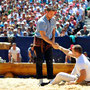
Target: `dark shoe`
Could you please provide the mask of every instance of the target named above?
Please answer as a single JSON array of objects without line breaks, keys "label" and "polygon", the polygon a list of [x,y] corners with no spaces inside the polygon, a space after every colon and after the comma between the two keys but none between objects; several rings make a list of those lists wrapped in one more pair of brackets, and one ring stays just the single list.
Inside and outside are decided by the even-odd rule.
[{"label": "dark shoe", "polygon": [[51,82],[46,82],[48,83],[41,83],[41,86],[44,86],[49,84]]}]

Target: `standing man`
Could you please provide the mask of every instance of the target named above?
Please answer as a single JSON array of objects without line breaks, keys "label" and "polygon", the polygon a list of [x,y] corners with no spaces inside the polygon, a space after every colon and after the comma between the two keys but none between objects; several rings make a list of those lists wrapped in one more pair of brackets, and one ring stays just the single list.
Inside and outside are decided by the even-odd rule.
[{"label": "standing man", "polygon": [[42,67],[43,59],[46,60],[47,70],[47,77],[48,79],[52,79],[53,77],[53,68],[52,53],[52,46],[54,49],[58,49],[58,46],[55,42],[55,30],[56,22],[53,16],[54,16],[55,12],[55,9],[52,7],[48,7],[46,13],[46,15],[45,15],[38,20],[37,24],[37,28],[36,33],[34,39],[34,43],[35,47],[34,47],[36,54],[37,59],[36,62],[36,69],[37,79],[39,79],[39,85],[43,85],[43,81],[42,77],[43,79]]}]

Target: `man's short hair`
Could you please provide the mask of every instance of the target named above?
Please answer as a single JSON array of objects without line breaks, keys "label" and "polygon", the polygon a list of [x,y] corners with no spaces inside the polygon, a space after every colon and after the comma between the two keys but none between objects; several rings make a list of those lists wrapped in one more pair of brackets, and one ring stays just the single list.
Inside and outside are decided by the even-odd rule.
[{"label": "man's short hair", "polygon": [[33,47],[33,44],[30,44],[30,47]]},{"label": "man's short hair", "polygon": [[87,27],[85,24],[83,27]]},{"label": "man's short hair", "polygon": [[82,53],[85,54],[87,54],[87,52]]},{"label": "man's short hair", "polygon": [[16,43],[12,43],[12,45],[16,45]]},{"label": "man's short hair", "polygon": [[53,6],[49,6],[47,9],[48,13],[50,11],[56,11],[56,10]]},{"label": "man's short hair", "polygon": [[81,46],[79,45],[74,45],[73,47],[74,51],[79,53],[82,54],[83,50]]}]

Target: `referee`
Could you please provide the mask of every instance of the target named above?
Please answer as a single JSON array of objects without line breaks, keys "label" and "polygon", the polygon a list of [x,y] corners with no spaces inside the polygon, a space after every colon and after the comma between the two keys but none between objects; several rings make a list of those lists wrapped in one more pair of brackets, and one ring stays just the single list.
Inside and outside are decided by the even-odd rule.
[{"label": "referee", "polygon": [[56,20],[54,19],[55,11],[56,11],[55,8],[51,7],[48,7],[45,15],[39,19],[37,23],[37,27],[34,39],[34,49],[36,53],[37,60],[36,61],[36,69],[37,79],[39,79],[39,85],[43,85],[43,80],[42,65],[43,61],[46,60],[47,72],[47,78],[49,79],[53,79],[53,68],[52,53],[52,46],[54,49],[58,49],[58,46],[55,42],[55,34]]}]

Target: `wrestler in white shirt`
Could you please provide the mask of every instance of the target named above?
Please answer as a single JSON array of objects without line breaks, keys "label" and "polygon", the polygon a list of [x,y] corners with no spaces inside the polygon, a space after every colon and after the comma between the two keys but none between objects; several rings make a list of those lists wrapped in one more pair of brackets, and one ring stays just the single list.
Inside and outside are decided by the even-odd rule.
[{"label": "wrestler in white shirt", "polygon": [[49,83],[53,85],[55,84],[59,84],[61,82],[59,81],[65,80],[63,81],[68,81],[68,84],[73,84],[80,83],[84,81],[87,81],[85,82],[90,81],[90,63],[84,54],[82,54],[82,47],[79,45],[74,45],[72,48],[72,53],[71,51],[60,46],[59,45],[59,49],[65,53],[67,55],[71,57],[77,58],[76,59],[76,63],[74,69],[73,69],[71,74],[66,73],[62,72],[58,73],[54,79]]}]

